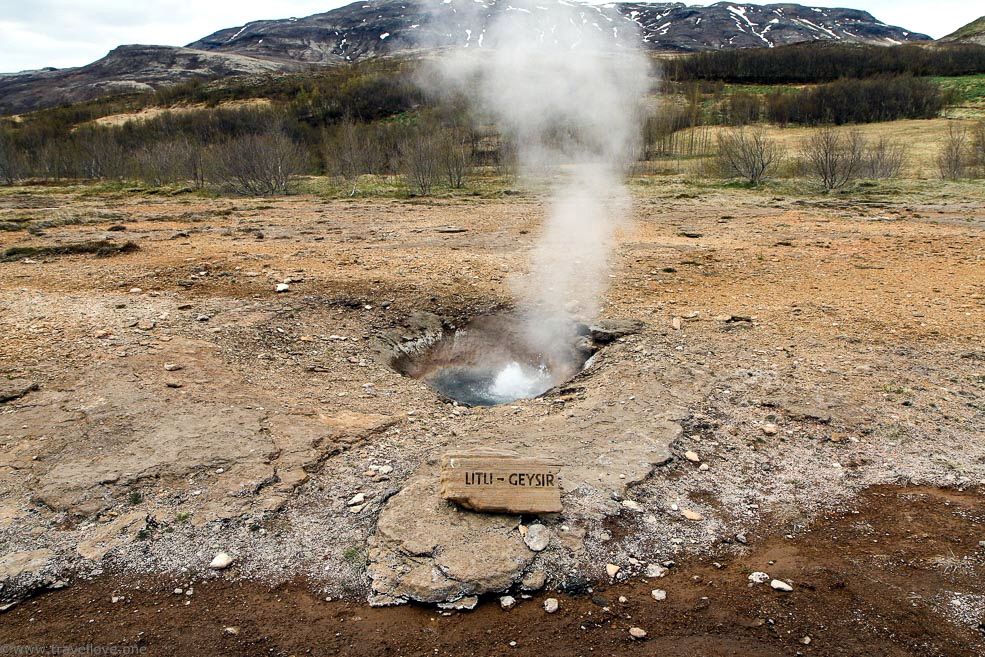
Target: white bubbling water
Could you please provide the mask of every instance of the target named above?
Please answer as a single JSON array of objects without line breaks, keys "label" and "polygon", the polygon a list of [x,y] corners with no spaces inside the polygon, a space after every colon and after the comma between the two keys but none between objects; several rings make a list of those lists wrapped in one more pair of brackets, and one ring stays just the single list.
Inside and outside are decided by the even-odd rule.
[{"label": "white bubbling water", "polygon": [[489,390],[490,397],[512,401],[518,399],[529,399],[537,396],[552,387],[553,382],[549,372],[542,366],[538,368],[525,367],[513,360],[498,372]]}]

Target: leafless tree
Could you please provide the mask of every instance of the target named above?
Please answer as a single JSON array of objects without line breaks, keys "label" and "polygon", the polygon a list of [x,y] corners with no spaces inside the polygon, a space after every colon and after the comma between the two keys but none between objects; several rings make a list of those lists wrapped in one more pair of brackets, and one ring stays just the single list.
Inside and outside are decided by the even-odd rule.
[{"label": "leafless tree", "polygon": [[0,130],[0,183],[8,185],[12,185],[18,181],[23,175],[24,166],[23,157],[12,136],[6,130]]},{"label": "leafless tree", "polygon": [[874,144],[869,146],[863,157],[860,168],[860,176],[874,179],[895,178],[899,175],[907,160],[907,147],[902,143],[887,137],[882,137]]},{"label": "leafless tree", "polygon": [[808,174],[818,180],[826,191],[841,188],[859,176],[861,172],[866,146],[864,136],[856,128],[845,132],[828,127],[816,128],[802,145],[801,152]]},{"label": "leafless tree", "polygon": [[936,160],[938,171],[943,180],[955,180],[965,177],[966,173],[967,159],[968,137],[966,129],[951,122],[948,126],[948,130],[941,143]]},{"label": "leafless tree", "polygon": [[464,184],[465,178],[471,167],[472,160],[473,140],[467,129],[454,127],[445,130],[441,136],[439,144],[440,168],[450,187],[461,188]]},{"label": "leafless tree", "polygon": [[306,169],[308,157],[302,148],[282,133],[271,132],[266,134],[242,136],[219,145],[213,150],[211,178],[234,193],[251,196],[262,196],[289,193],[297,176]]},{"label": "leafless tree", "polygon": [[980,121],[972,128],[971,159],[972,163],[977,169],[977,175],[980,177],[985,177],[985,121]]},{"label": "leafless tree", "polygon": [[139,176],[146,182],[152,185],[163,185],[186,181],[192,181],[197,187],[203,183],[202,160],[202,147],[185,138],[177,138],[159,142],[145,147],[135,154]]},{"label": "leafless tree", "polygon": [[760,129],[748,130],[742,128],[719,133],[717,140],[718,148],[716,162],[719,169],[725,176],[743,178],[753,185],[757,185],[772,176],[776,171],[784,156],[784,152],[782,146]]},{"label": "leafless tree", "polygon": [[376,150],[374,143],[369,139],[366,127],[349,120],[340,123],[324,133],[322,141],[322,152],[328,174],[339,177],[351,188],[350,196],[355,195],[359,177],[375,170]]},{"label": "leafless tree", "polygon": [[440,156],[439,138],[425,126],[419,126],[414,130],[409,132],[401,145],[401,153],[404,172],[412,186],[416,188],[422,195],[429,195],[439,174]]}]

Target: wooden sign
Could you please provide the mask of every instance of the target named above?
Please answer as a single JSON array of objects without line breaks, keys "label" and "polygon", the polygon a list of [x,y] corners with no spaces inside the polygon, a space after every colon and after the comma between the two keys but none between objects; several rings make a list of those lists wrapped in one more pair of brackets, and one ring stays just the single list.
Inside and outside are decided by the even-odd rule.
[{"label": "wooden sign", "polygon": [[441,496],[462,506],[475,511],[515,513],[553,513],[561,511],[560,491],[558,475],[561,465],[553,459],[540,457],[522,457],[515,453],[504,451],[477,450],[447,453],[441,458]]}]

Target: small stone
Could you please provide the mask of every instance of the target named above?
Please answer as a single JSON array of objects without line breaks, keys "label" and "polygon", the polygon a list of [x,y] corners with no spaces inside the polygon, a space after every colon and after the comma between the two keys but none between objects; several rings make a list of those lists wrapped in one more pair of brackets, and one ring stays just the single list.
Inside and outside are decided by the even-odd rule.
[{"label": "small stone", "polygon": [[648,565],[645,571],[645,576],[649,578],[662,578],[666,576],[668,569],[658,564],[653,563]]},{"label": "small stone", "polygon": [[770,586],[775,590],[783,592],[792,592],[794,588],[782,580],[774,579],[770,582]]},{"label": "small stone", "polygon": [[142,294],[143,290],[141,288],[137,287],[133,287],[128,291],[132,294]]},{"label": "small stone", "polygon": [[633,639],[640,640],[646,638],[647,632],[641,628],[637,627],[630,627],[629,632]]},{"label": "small stone", "polygon": [[224,552],[220,552],[213,558],[209,565],[209,568],[217,570],[221,570],[230,566],[234,560],[230,555]]},{"label": "small stone", "polygon": [[799,640],[800,643],[804,645],[809,645],[812,641],[811,637],[809,636],[805,636],[800,639]]},{"label": "small stone", "polygon": [[697,453],[689,450],[685,452],[685,458],[690,461],[695,463],[700,462],[701,459]]},{"label": "small stone", "polygon": [[449,602],[440,603],[437,605],[440,609],[452,611],[468,611],[473,609],[477,606],[479,601],[478,596],[468,596]]},{"label": "small stone", "polygon": [[682,326],[682,318],[678,316],[674,316],[672,320],[671,325],[674,330],[680,330]]},{"label": "small stone", "polygon": [[100,329],[95,332],[94,335],[97,339],[101,339],[109,337],[113,335],[112,329]]},{"label": "small stone", "polygon": [[381,475],[388,475],[392,473],[394,469],[392,465],[383,465],[378,468],[377,472]]},{"label": "small stone", "polygon": [[551,539],[551,531],[545,525],[537,523],[529,526],[523,538],[524,542],[531,551],[538,552],[543,551],[548,545]]},{"label": "small stone", "polygon": [[735,540],[740,543],[744,545],[748,543],[747,537],[745,533],[740,532],[735,534]]},{"label": "small stone", "polygon": [[184,590],[181,588],[176,588],[173,590],[173,594],[178,595],[180,595],[184,593]]},{"label": "small stone", "polygon": [[357,504],[359,505],[350,506],[349,509],[350,513],[354,514],[358,514],[365,508],[366,504]]},{"label": "small stone", "polygon": [[622,507],[630,511],[641,513],[643,510],[642,506],[638,503],[632,500],[623,500],[621,503]]},{"label": "small stone", "polygon": [[653,589],[651,592],[651,597],[656,601],[662,601],[666,600],[667,594],[666,590],[660,589]]},{"label": "small stone", "polygon": [[620,566],[614,564],[608,563],[605,567],[606,572],[610,579],[615,578],[618,573],[621,569]]},{"label": "small stone", "polygon": [[169,388],[178,389],[176,388],[180,388],[184,385],[181,382],[177,381],[169,380],[171,381],[166,381],[166,386]]},{"label": "small stone", "polygon": [[223,633],[231,635],[238,635],[240,632],[240,628],[237,626],[228,626],[223,628]]},{"label": "small stone", "polygon": [[356,494],[351,498],[347,502],[347,506],[354,506],[362,504],[365,502],[365,494],[360,492]]},{"label": "small stone", "polygon": [[200,322],[206,322],[210,320],[211,318],[209,315],[205,314],[201,314],[196,317],[196,320]]},{"label": "small stone", "polygon": [[502,596],[499,601],[502,609],[507,610],[511,609],[515,606],[517,602],[515,598],[507,595],[508,596]]},{"label": "small stone", "polygon": [[111,604],[115,604],[124,600],[125,599],[121,596],[112,596],[111,599]]},{"label": "small stone", "polygon": [[547,598],[543,604],[544,609],[546,613],[552,614],[558,611],[559,607],[559,601],[555,598]]},{"label": "small stone", "polygon": [[762,430],[763,434],[768,436],[772,436],[778,434],[778,428],[776,424],[769,423],[762,426]]},{"label": "small stone", "polygon": [[170,372],[177,371],[183,369],[181,365],[174,363],[169,362],[164,364],[164,370]]},{"label": "small stone", "polygon": [[618,598],[618,602],[624,604],[629,601],[628,600],[625,596],[619,596]]},{"label": "small stone", "polygon": [[758,571],[751,573],[748,577],[749,581],[755,584],[760,584],[764,583],[770,579],[770,577],[767,573]]},{"label": "small stone", "polygon": [[156,326],[156,322],[149,320],[141,321],[137,322],[137,329],[144,331],[148,331],[153,330]]},{"label": "small stone", "polygon": [[710,467],[707,463],[703,463],[699,466],[698,470],[703,472],[707,471],[711,468]]},{"label": "small stone", "polygon": [[290,286],[284,282],[277,284],[275,289],[277,293],[285,293],[290,291]]},{"label": "small stone", "polygon": [[521,578],[521,590],[526,591],[537,591],[543,588],[546,583],[546,573],[541,570],[527,573]]},{"label": "small stone", "polygon": [[978,542],[979,547],[984,548],[985,548],[985,540],[983,540]]},{"label": "small stone", "polygon": [[686,519],[694,521],[701,521],[704,519],[702,515],[694,511],[688,510],[683,510],[681,513]]}]

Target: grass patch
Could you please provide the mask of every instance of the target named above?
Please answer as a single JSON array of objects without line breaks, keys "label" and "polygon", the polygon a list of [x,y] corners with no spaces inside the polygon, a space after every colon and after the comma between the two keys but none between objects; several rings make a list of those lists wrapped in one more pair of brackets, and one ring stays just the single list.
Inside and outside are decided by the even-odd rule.
[{"label": "grass patch", "polygon": [[20,246],[7,248],[0,257],[0,261],[9,262],[32,257],[46,257],[85,254],[91,254],[97,257],[107,257],[123,253],[129,253],[137,251],[140,247],[135,243],[131,241],[120,244],[106,240],[98,240],[78,243],[59,245],[35,246]]}]

